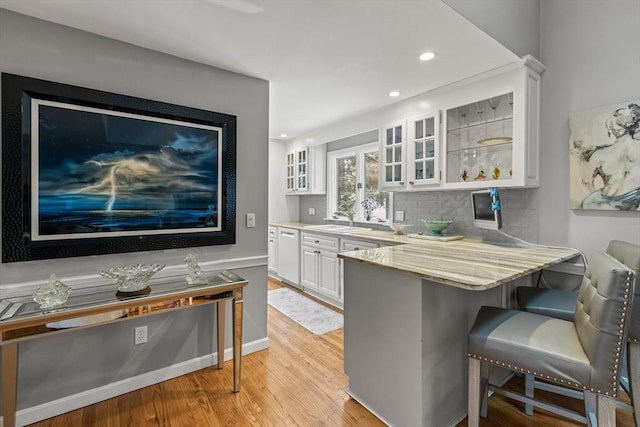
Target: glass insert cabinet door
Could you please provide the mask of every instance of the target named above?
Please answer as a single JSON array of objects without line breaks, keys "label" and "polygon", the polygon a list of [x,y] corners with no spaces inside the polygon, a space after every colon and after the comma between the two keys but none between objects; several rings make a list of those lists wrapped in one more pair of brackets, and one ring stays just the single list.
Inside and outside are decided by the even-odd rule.
[{"label": "glass insert cabinet door", "polygon": [[389,125],[383,129],[383,140],[382,149],[383,165],[381,174],[382,178],[381,188],[390,188],[404,186],[405,184],[404,158],[405,158],[404,148],[406,137],[406,127],[405,122],[400,122]]},{"label": "glass insert cabinet door", "polygon": [[485,181],[494,181],[511,180],[513,172],[513,92],[503,94],[446,110],[446,157],[447,167],[446,178],[447,182]]},{"label": "glass insert cabinet door", "polygon": [[295,172],[295,163],[296,157],[294,152],[286,154],[286,191],[295,191],[296,187]]},{"label": "glass insert cabinet door", "polygon": [[297,152],[297,181],[298,179],[297,187],[299,191],[305,191],[308,187],[308,159],[306,150],[302,150]]},{"label": "glass insert cabinet door", "polygon": [[410,120],[410,132],[408,150],[409,161],[407,165],[409,174],[408,181],[409,185],[413,187],[423,184],[435,184],[440,181],[439,160],[439,113],[416,118]]}]

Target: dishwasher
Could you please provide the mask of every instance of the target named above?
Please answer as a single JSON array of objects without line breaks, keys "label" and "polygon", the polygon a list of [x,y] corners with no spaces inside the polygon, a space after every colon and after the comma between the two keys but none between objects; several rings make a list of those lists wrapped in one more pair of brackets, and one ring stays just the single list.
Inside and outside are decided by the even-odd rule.
[{"label": "dishwasher", "polygon": [[289,284],[301,289],[300,280],[300,235],[299,230],[280,227],[278,229],[278,240],[277,247],[278,253],[277,268],[278,276]]}]

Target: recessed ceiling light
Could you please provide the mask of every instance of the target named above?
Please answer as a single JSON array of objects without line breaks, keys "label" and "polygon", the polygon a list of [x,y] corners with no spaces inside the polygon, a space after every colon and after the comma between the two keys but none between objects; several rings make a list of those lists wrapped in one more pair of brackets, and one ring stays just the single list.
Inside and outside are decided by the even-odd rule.
[{"label": "recessed ceiling light", "polygon": [[420,55],[419,58],[420,60],[424,61],[428,61],[434,58],[437,55],[433,52],[428,51],[430,52],[425,52]]},{"label": "recessed ceiling light", "polygon": [[387,94],[391,97],[398,97],[400,94],[400,92],[398,91],[392,91]]},{"label": "recessed ceiling light", "polygon": [[284,133],[283,132],[280,136],[284,138],[288,136],[288,134]]}]

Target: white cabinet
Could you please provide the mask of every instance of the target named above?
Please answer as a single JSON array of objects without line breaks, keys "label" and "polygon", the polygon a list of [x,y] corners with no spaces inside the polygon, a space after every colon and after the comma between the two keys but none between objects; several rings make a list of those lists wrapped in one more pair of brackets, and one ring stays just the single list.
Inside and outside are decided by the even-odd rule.
[{"label": "white cabinet", "polygon": [[407,141],[407,190],[418,190],[429,186],[438,185],[440,181],[440,133],[441,113],[436,112],[417,117],[409,120],[408,129],[409,135]]},{"label": "white cabinet", "polygon": [[300,282],[300,232],[296,229],[282,227],[278,227],[277,242],[277,271],[279,277],[297,286]]},{"label": "white cabinet", "polygon": [[313,146],[296,149],[286,154],[286,193],[293,195],[316,194],[326,194],[326,144]]},{"label": "white cabinet", "polygon": [[277,275],[278,273],[277,269],[278,267],[278,227],[269,226],[268,247],[268,271]]},{"label": "white cabinet", "polygon": [[406,139],[406,120],[390,123],[382,129],[381,136],[382,134],[381,142],[380,155],[382,167],[380,169],[380,189],[389,191],[400,190],[404,189],[405,185],[406,169],[405,161],[406,157],[406,149],[405,145]]},{"label": "white cabinet", "polygon": [[339,238],[318,234],[302,232],[301,237],[301,247],[300,251],[301,269],[301,283],[304,289],[310,289],[329,297],[338,300],[342,298],[339,283],[339,265],[337,256],[339,244]]},{"label": "white cabinet", "polygon": [[495,187],[534,187],[539,185],[540,77],[545,67],[532,57],[526,56],[521,61],[466,80],[434,92],[429,100],[434,110],[414,118],[398,121],[382,128],[381,150],[380,189],[392,191],[468,189]]},{"label": "white cabinet", "polygon": [[443,119],[443,189],[500,187],[534,187],[539,185],[540,74],[544,71],[544,66],[531,57],[525,57],[521,63],[483,79],[468,84],[453,91],[448,104],[443,106],[445,113]]}]

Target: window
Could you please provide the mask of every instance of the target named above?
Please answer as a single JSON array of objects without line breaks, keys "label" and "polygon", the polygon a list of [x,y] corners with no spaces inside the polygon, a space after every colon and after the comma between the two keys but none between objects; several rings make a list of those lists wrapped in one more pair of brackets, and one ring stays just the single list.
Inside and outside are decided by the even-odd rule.
[{"label": "window", "polygon": [[327,196],[327,202],[328,216],[346,219],[349,214],[353,214],[355,220],[361,222],[386,222],[391,218],[392,206],[392,192],[380,192],[378,187],[380,160],[378,143],[373,143],[331,152],[328,153],[328,172],[329,182]]}]

